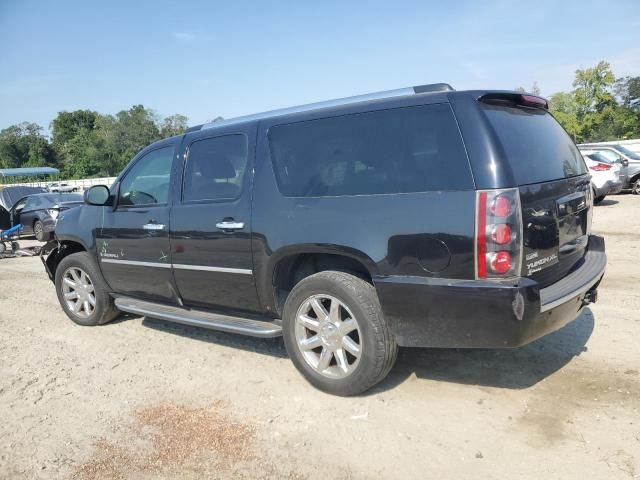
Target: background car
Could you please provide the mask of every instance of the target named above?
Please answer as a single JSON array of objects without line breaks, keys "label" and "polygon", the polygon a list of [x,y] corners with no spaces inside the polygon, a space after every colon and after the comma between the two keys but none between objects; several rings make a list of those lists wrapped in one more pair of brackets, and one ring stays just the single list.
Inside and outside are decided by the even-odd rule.
[{"label": "background car", "polygon": [[0,230],[5,230],[12,227],[10,211],[17,202],[27,196],[38,193],[46,193],[47,190],[43,187],[22,186],[22,185],[13,186],[0,187]]},{"label": "background car", "polygon": [[584,155],[594,152],[600,153],[612,161],[622,164],[623,175],[625,179],[623,183],[623,189],[631,189],[633,194],[640,194],[640,155],[632,151],[621,145],[614,144],[610,145],[593,145],[586,144],[578,146]]},{"label": "background car", "polygon": [[618,171],[618,178],[621,183],[623,189],[627,181],[627,176],[626,171],[625,164],[620,161],[612,161],[610,157],[606,155],[601,152],[591,151],[586,152],[582,152],[584,157],[585,156],[594,161],[598,163],[607,164],[612,165],[613,171]]},{"label": "background car", "polygon": [[28,235],[32,234],[40,241],[46,241],[50,239],[54,230],[60,211],[68,209],[83,203],[83,197],[79,194],[55,193],[38,194],[30,195],[21,199],[14,205],[10,211],[12,225],[23,224],[23,229],[22,233]]},{"label": "background car", "polygon": [[594,153],[587,155],[583,155],[591,176],[592,186],[594,194],[594,204],[602,202],[607,195],[618,193],[622,190],[623,183],[620,179],[620,165],[615,163],[607,162],[606,157]]},{"label": "background car", "polygon": [[77,186],[67,183],[57,182],[50,185],[49,186],[48,190],[52,193],[57,192],[64,193],[75,192],[78,190]]}]

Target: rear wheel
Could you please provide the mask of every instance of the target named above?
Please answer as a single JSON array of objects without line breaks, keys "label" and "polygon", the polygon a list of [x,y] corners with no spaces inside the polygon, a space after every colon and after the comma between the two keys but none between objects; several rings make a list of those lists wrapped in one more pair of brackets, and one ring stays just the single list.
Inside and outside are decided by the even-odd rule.
[{"label": "rear wheel", "polygon": [[55,279],[56,290],[59,301],[68,317],[77,324],[85,326],[92,326],[104,324],[112,320],[118,315],[118,311],[115,307],[113,299],[108,293],[106,286],[89,255],[85,252],[77,252],[62,259],[56,270]]},{"label": "rear wheel", "polygon": [[636,195],[640,195],[640,178],[637,178],[636,180],[632,182],[632,193]]},{"label": "rear wheel", "polygon": [[391,369],[397,357],[397,345],[385,322],[374,287],[364,280],[344,272],[326,271],[309,276],[297,284],[288,297],[284,309],[283,321],[284,339],[288,353],[297,369],[316,387],[329,393],[346,396],[362,393],[383,379]]}]

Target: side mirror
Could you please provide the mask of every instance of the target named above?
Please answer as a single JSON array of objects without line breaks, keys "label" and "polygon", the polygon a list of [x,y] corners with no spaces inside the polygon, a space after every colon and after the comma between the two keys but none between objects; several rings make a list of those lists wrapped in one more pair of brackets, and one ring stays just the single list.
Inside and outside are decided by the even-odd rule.
[{"label": "side mirror", "polygon": [[108,204],[110,197],[110,191],[108,187],[104,185],[95,185],[86,190],[84,194],[84,202],[90,205],[99,206],[103,206]]}]

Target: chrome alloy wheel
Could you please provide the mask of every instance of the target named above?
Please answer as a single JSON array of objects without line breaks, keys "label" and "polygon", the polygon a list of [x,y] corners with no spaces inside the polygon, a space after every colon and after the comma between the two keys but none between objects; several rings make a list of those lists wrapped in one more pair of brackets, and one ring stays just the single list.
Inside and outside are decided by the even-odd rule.
[{"label": "chrome alloy wheel", "polygon": [[343,378],[351,374],[357,366],[362,355],[362,343],[360,330],[356,319],[346,305],[334,297],[327,295],[321,294],[311,296],[302,303],[297,312],[295,322],[295,335],[298,347],[308,365],[323,376],[331,378]]},{"label": "chrome alloy wheel", "polygon": [[70,311],[79,317],[84,318],[88,318],[94,312],[96,305],[96,300],[94,286],[89,276],[81,269],[77,267],[70,267],[64,273],[62,279],[62,289],[63,297]]}]

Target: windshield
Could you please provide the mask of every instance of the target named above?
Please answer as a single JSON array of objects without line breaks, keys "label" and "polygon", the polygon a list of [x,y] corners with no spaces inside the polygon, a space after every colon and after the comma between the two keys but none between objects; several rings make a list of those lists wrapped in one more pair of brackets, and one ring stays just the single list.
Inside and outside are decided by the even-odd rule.
[{"label": "windshield", "polygon": [[481,105],[501,144],[519,185],[524,185],[551,181],[586,174],[587,169],[582,156],[572,140],[556,120],[546,110],[487,104]]},{"label": "windshield", "polygon": [[635,160],[640,160],[640,155],[620,145],[616,145],[612,147],[618,151],[622,153],[629,158]]}]

